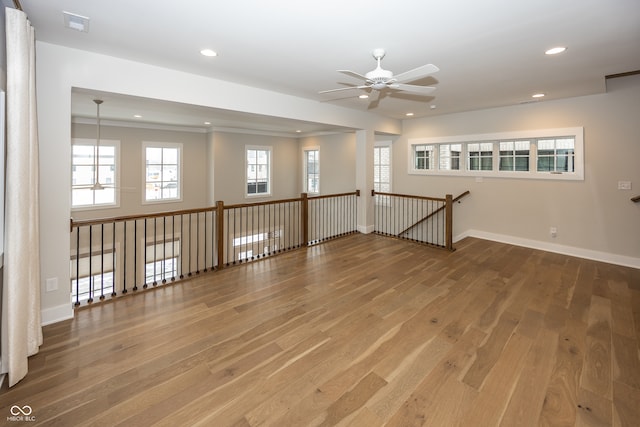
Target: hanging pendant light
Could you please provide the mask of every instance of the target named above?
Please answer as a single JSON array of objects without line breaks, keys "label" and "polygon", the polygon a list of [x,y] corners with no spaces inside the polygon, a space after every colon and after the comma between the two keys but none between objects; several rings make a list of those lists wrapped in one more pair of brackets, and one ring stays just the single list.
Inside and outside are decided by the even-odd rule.
[{"label": "hanging pendant light", "polygon": [[106,188],[99,182],[99,160],[100,138],[101,125],[100,118],[100,106],[104,101],[99,99],[95,99],[92,101],[96,104],[97,110],[96,117],[97,129],[96,144],[94,152],[95,178],[91,190],[102,190]]}]

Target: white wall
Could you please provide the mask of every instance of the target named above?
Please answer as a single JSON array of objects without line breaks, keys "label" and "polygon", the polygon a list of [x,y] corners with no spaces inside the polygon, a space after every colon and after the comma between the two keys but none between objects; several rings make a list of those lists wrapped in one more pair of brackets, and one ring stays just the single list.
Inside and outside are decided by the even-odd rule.
[{"label": "white wall", "polygon": [[[608,93],[555,101],[551,101],[405,121],[403,134],[393,146],[394,174],[394,192],[439,196],[450,192],[454,196],[470,189],[471,195],[455,206],[454,234],[461,236],[469,234],[629,265],[640,267],[640,204],[630,202],[631,197],[640,194],[640,91],[640,75],[608,80]],[[474,177],[408,176],[408,139],[539,129],[570,127],[584,126],[585,181],[551,181],[496,178],[486,178],[479,184]],[[617,190],[617,181],[632,181],[634,190],[630,191]],[[558,228],[557,238],[552,238],[548,231],[552,225]]]}]

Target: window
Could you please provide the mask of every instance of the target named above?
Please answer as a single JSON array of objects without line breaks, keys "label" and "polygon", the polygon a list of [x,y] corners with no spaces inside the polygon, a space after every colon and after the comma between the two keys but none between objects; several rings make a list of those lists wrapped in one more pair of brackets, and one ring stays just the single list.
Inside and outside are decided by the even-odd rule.
[{"label": "window", "polygon": [[415,162],[414,167],[417,170],[427,170],[432,169],[432,158],[433,146],[429,145],[415,145],[414,148],[414,158]]},{"label": "window", "polygon": [[575,143],[573,139],[569,138],[559,138],[557,139],[542,139],[538,141],[537,148],[537,169],[540,171],[548,171],[553,173],[574,172],[575,164]]},{"label": "window", "polygon": [[246,185],[247,191],[247,196],[263,196],[271,194],[270,182],[271,162],[271,147],[246,147],[246,157],[247,179]]},{"label": "window", "polygon": [[584,180],[583,131],[583,127],[551,129],[436,138],[409,139],[409,174],[440,175],[474,176],[482,172],[482,176],[541,179]]},{"label": "window", "polygon": [[391,145],[380,145],[374,147],[374,190],[377,192],[391,192]]},{"label": "window", "polygon": [[460,170],[460,158],[462,151],[462,144],[439,144],[439,166],[440,170]]},{"label": "window", "polygon": [[467,144],[468,162],[468,170],[473,171],[478,171],[493,170],[493,143],[488,142],[486,143],[471,143]]},{"label": "window", "polygon": [[319,193],[319,181],[320,177],[319,160],[319,149],[313,147],[313,149],[304,149],[304,173],[305,179],[304,188],[305,192],[315,194]]},{"label": "window", "polygon": [[522,141],[503,141],[499,142],[500,154],[499,170],[504,171],[529,171],[530,143],[529,141],[524,140]]},{"label": "window", "polygon": [[116,186],[118,179],[119,147],[119,141],[109,141],[101,140],[100,145],[96,147],[95,140],[79,139],[74,139],[72,145],[72,181],[71,185],[72,195],[72,208],[104,207],[111,206],[117,206],[117,195]]},{"label": "window", "polygon": [[145,173],[145,202],[164,201],[177,201],[181,199],[181,158],[182,144],[158,143],[144,143]]}]

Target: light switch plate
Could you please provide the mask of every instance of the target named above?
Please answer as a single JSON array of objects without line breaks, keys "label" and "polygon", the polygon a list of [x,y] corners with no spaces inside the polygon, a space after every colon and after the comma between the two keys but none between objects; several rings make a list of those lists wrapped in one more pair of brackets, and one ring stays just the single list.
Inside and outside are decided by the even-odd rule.
[{"label": "light switch plate", "polygon": [[632,189],[632,185],[631,181],[618,181],[618,190],[630,190]]}]

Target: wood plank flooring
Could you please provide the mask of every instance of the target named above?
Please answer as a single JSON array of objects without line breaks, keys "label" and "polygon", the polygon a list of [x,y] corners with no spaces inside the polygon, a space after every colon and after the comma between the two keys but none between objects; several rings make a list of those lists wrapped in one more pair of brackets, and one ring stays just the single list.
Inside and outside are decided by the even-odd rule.
[{"label": "wood plank flooring", "polygon": [[75,319],[45,327],[42,351],[30,359],[28,376],[15,387],[0,389],[0,424],[17,425],[8,419],[12,405],[30,405],[35,421],[27,425],[84,426],[498,426],[640,426],[640,270],[470,238],[458,243],[456,252],[451,253],[385,237],[357,234],[320,245],[209,274],[78,311]]}]

